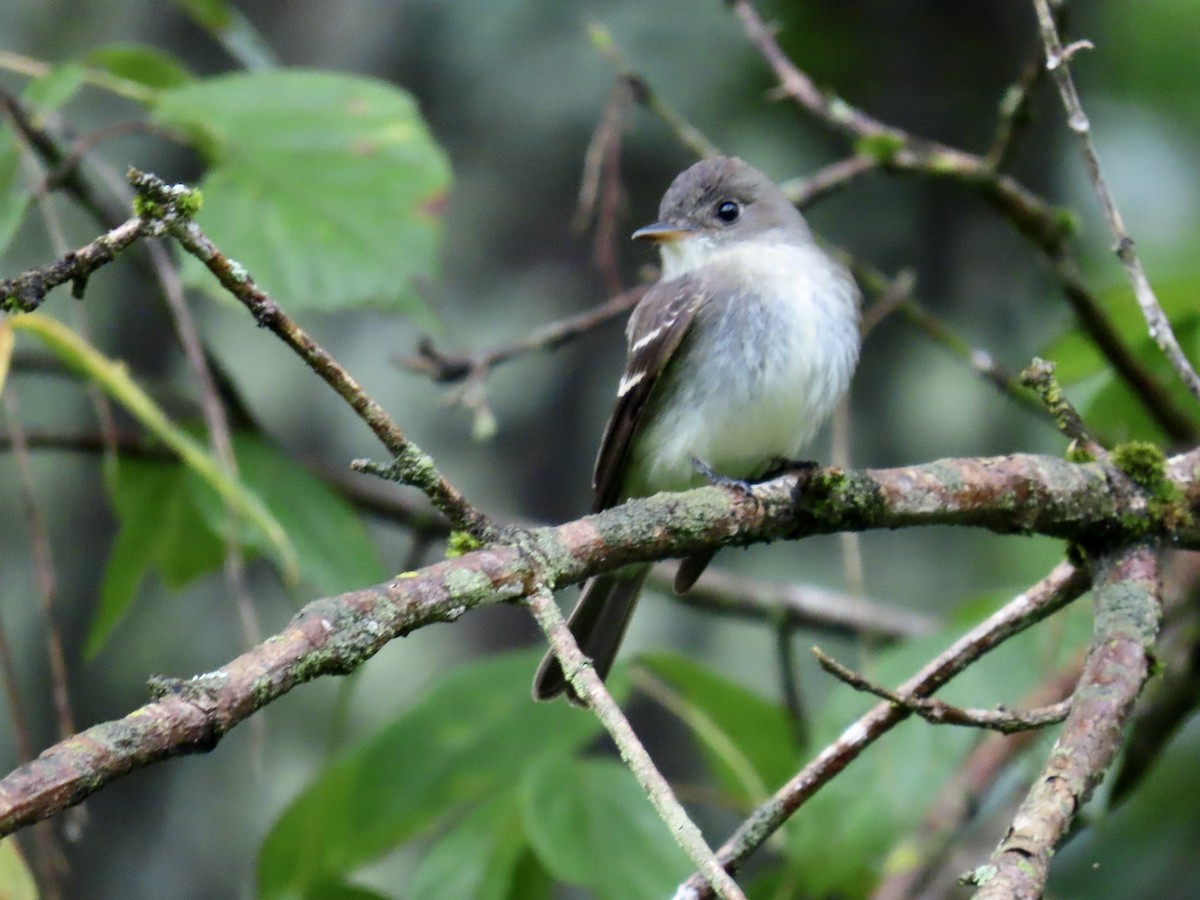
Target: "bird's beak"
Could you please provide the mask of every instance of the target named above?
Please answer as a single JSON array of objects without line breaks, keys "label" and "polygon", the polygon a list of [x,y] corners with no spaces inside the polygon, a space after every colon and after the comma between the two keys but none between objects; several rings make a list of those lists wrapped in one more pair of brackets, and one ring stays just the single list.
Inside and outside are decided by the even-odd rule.
[{"label": "bird's beak", "polygon": [[681,240],[693,231],[691,227],[684,225],[674,225],[661,222],[657,222],[638,229],[632,235],[632,240],[647,240],[656,243],[666,243]]}]

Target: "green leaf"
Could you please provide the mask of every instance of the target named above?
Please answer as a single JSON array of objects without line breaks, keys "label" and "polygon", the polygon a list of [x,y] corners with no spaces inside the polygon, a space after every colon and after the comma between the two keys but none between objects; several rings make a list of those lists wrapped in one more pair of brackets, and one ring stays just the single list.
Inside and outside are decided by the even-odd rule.
[{"label": "green leaf", "polygon": [[181,9],[203,27],[210,30],[220,30],[228,26],[231,18],[230,5],[224,0],[174,0],[175,5]]},{"label": "green leaf", "polygon": [[645,794],[625,765],[612,760],[578,760],[548,755],[528,771],[523,786],[525,825],[537,856],[558,879],[590,888],[598,897],[614,900],[660,899],[671,896],[676,886],[694,870],[693,864],[673,840],[667,827],[658,817]]},{"label": "green leaf", "polygon": [[0,127],[0,254],[6,249],[19,228],[30,200],[31,194],[20,168],[19,149],[10,127]]},{"label": "green leaf", "polygon": [[518,864],[528,845],[522,826],[520,805],[515,791],[508,791],[476,808],[432,846],[423,856],[407,892],[409,897],[451,897],[457,900],[502,900],[514,896],[513,883]]},{"label": "green leaf", "polygon": [[432,686],[415,706],[378,734],[364,741],[323,772],[280,817],[259,852],[259,886],[262,897],[302,894],[323,879],[337,878],[384,853],[463,806],[485,800],[516,781],[533,756],[542,753],[565,755],[596,736],[600,727],[593,717],[564,703],[536,704],[529,699],[529,683],[540,655],[536,651],[508,654],[455,669]]},{"label": "green leaf", "polygon": [[[331,73],[277,70],[223,76],[197,81],[163,94],[154,116],[157,122],[192,132],[212,166],[202,185],[206,201],[197,221],[221,249],[246,267],[252,276],[286,308],[332,310],[371,306],[402,312],[430,325],[431,318],[416,290],[435,276],[441,228],[441,207],[451,178],[447,158],[431,137],[410,95],[386,83]],[[200,282],[212,290],[217,285],[206,272]]]},{"label": "green leaf", "polygon": [[69,62],[52,68],[45,74],[39,76],[28,83],[22,95],[24,100],[31,105],[44,110],[58,109],[70,100],[82,86],[86,79],[86,69],[81,63]]},{"label": "green leaf", "polygon": [[[1056,375],[1062,384],[1070,385],[1102,371],[1109,372],[1109,364],[1101,352],[1077,324],[1073,324],[1038,355],[1056,363]],[[1145,321],[1129,286],[1124,285],[1101,293],[1099,297],[1100,304],[1114,328],[1132,348],[1136,357],[1145,363],[1162,354],[1148,334]],[[1176,331],[1200,321],[1200,283],[1191,280],[1156,285],[1156,293],[1165,313]]]},{"label": "green leaf", "polygon": [[389,900],[392,895],[384,894],[367,887],[338,879],[329,879],[310,886],[303,896],[312,900]]},{"label": "green leaf", "polygon": [[555,884],[551,875],[532,852],[525,852],[520,857],[514,870],[511,881],[511,889],[507,900],[550,900],[554,895]]},{"label": "green leaf", "polygon": [[116,77],[158,90],[177,87],[190,81],[192,76],[177,58],[156,48],[138,44],[111,44],[91,50],[85,58],[85,62]]},{"label": "green leaf", "polygon": [[72,330],[56,320],[37,313],[27,313],[9,318],[15,329],[35,335],[70,370],[79,373],[123,406],[139,423],[177,455],[187,467],[216,491],[237,513],[255,526],[266,539],[285,579],[294,582],[298,573],[298,559],[286,533],[257,496],[225,471],[207,450],[181,428],[170,421],[165,414],[132,379],[123,363],[108,359]]},{"label": "green leaf", "polygon": [[796,769],[799,754],[786,713],[781,707],[680,656],[658,653],[639,658],[649,669],[679,692],[687,707],[685,716],[712,772],[723,788],[734,797],[750,804],[762,802],[774,787],[784,782]]},{"label": "green leaf", "polygon": [[196,578],[220,567],[224,557],[224,541],[205,523],[194,502],[194,490],[185,467],[175,461],[126,460],[120,462],[112,487],[114,508],[121,525],[107,562],[98,605],[85,645],[85,655],[90,658],[100,651],[132,604],[145,577],[152,570],[158,570],[167,586],[178,589]]},{"label": "green leaf", "polygon": [[[121,525],[107,564],[98,608],[85,649],[89,657],[100,651],[131,605],[148,572],[157,570],[167,587],[176,590],[221,567],[225,550],[226,506],[208,483],[177,461],[126,460],[121,461],[113,487],[113,504]],[[241,483],[253,491],[282,526],[298,555],[301,578],[321,594],[333,594],[383,581],[387,576],[368,534],[350,505],[304,469],[258,435],[234,434],[232,439]],[[243,520],[238,535],[239,544],[252,554],[271,552],[271,545],[260,530]]]},{"label": "green leaf", "polygon": [[[349,503],[276,447],[260,436],[237,432],[232,439],[240,480],[255,492],[286,532],[299,559],[300,578],[321,594],[335,594],[379,582],[388,577],[364,525]],[[226,509],[219,496],[201,479],[191,475],[189,481],[193,501],[197,506],[208,530],[215,535],[224,535]],[[271,549],[262,532],[245,524],[240,535],[242,543],[267,554]]]},{"label": "green leaf", "polygon": [[298,573],[298,559],[286,533],[257,496],[225,471],[207,450],[182,429],[170,421],[165,414],[132,379],[123,363],[108,359],[72,330],[56,320],[37,313],[27,313],[9,318],[14,328],[35,335],[69,370],[78,372],[123,406],[139,423],[177,455],[187,467],[216,491],[237,513],[255,526],[266,539],[285,579],[294,582]]},{"label": "green leaf", "polygon": [[35,880],[20,850],[15,837],[10,836],[0,841],[0,896],[7,900],[37,900],[39,893]]}]

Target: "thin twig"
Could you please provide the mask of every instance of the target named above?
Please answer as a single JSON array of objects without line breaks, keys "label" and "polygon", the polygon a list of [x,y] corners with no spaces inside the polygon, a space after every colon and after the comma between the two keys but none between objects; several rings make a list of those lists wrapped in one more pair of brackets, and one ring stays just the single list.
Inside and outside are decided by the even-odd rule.
[{"label": "thin twig", "polygon": [[[16,393],[11,388],[2,393],[8,430],[13,440],[13,452],[19,472],[22,500],[29,530],[35,577],[45,631],[47,658],[50,670],[51,695],[56,716],[59,739],[66,739],[75,729],[69,694],[67,668],[54,608],[57,592],[57,584],[47,526],[36,499],[28,449],[25,444]],[[45,823],[34,832],[38,852],[34,860],[42,893],[50,900],[59,900],[62,895],[62,879],[66,872],[66,862],[57,833]],[[64,825],[64,832],[79,834],[87,815],[86,810],[81,806],[72,809]],[[10,690],[15,697],[16,688],[14,681]],[[13,715],[20,715],[18,706]]]},{"label": "thin twig", "polygon": [[[979,743],[940,790],[921,822],[913,832],[902,837],[888,854],[889,864],[885,866],[886,876],[873,893],[872,900],[910,900],[917,897],[947,896],[959,877],[961,864],[951,871],[946,870],[956,862],[951,852],[966,826],[978,815],[985,798],[1015,759],[1038,743],[1041,735],[1031,730],[1010,735],[993,733]],[[1078,682],[1084,657],[1081,651],[1074,659],[1022,699],[1021,706],[1035,707],[1057,702],[1069,697]]]},{"label": "thin twig", "polygon": [[1140,546],[1103,556],[1093,565],[1095,625],[1093,638],[1069,715],[1043,769],[1015,815],[1009,830],[987,863],[964,876],[964,882],[977,885],[976,899],[1041,898],[1053,852],[1120,749],[1126,721],[1150,671],[1151,653],[1159,625],[1160,605],[1159,559],[1156,548]]},{"label": "thin twig", "polygon": [[13,278],[0,280],[0,310],[7,312],[28,312],[38,308],[51,289],[71,282],[73,295],[81,297],[88,277],[93,271],[110,262],[120,253],[149,232],[150,224],[139,216],[129,219],[75,251],[67,254],[51,265],[29,270]]},{"label": "thin twig", "polygon": [[[847,728],[835,742],[827,747],[752,814],[718,850],[718,857],[727,869],[734,870],[801,806],[876,740],[912,713],[908,710],[886,701],[878,705]],[[957,640],[899,688],[898,693],[908,696],[926,696],[938,689],[984,654],[1009,638],[1047,617],[1083,593],[1090,583],[1088,572],[1062,562],[1044,579]],[[709,896],[703,883],[693,876],[680,889],[693,891],[696,898]]]},{"label": "thin twig", "polygon": [[[177,241],[183,249],[195,256],[215,275],[224,288],[247,307],[258,324],[272,331],[349,404],[395,458],[387,470],[403,483],[419,488],[456,527],[478,536],[486,535],[491,527],[485,516],[469,504],[465,498],[437,469],[432,459],[403,433],[397,425],[334,358],[318,344],[263,291],[241,265],[225,256],[190,217],[195,202],[194,193],[184,188],[169,186],[154,176],[133,171],[130,176],[131,183],[142,198],[143,207],[152,208],[154,223]],[[372,470],[384,473],[381,466]]]},{"label": "thin twig", "polygon": [[1150,335],[1171,363],[1179,377],[1194,397],[1200,400],[1200,378],[1183,351],[1147,277],[1111,191],[1103,175],[1096,149],[1091,137],[1090,123],[1075,88],[1069,68],[1070,57],[1079,49],[1091,48],[1086,41],[1078,42],[1065,49],[1061,43],[1056,23],[1048,0],[1033,0],[1046,53],[1046,67],[1056,82],[1067,116],[1068,127],[1078,139],[1085,167],[1115,242],[1115,252],[1126,271]]},{"label": "thin twig", "polygon": [[[783,620],[775,625],[774,633],[779,680],[785,709],[791,726],[792,735],[797,747],[807,749],[810,739],[810,723],[803,693],[800,687],[794,649],[794,636],[792,628]],[[761,796],[767,796],[765,789]]]},{"label": "thin twig", "polygon": [[813,647],[812,651],[822,668],[827,672],[857,690],[874,695],[911,712],[931,723],[982,728],[1008,734],[1041,728],[1063,721],[1070,711],[1070,698],[1045,706],[1029,710],[987,709],[973,709],[957,707],[931,697],[907,695],[878,685],[824,653],[819,647]]},{"label": "thin twig", "polygon": [[1056,253],[1046,253],[1045,258],[1080,326],[1113,368],[1116,373],[1131,389],[1148,412],[1172,441],[1180,445],[1194,444],[1200,435],[1200,430],[1194,418],[1180,408],[1162,383],[1142,363],[1129,348],[1099,301],[1087,287],[1074,260],[1064,250]]},{"label": "thin twig", "polygon": [[616,221],[623,194],[619,172],[621,141],[629,109],[634,99],[633,89],[627,79],[619,78],[611,90],[600,120],[595,129],[584,156],[584,168],[573,227],[582,233],[593,220],[596,226],[593,243],[593,258],[603,278],[609,295],[619,293],[621,284],[616,249]]},{"label": "thin twig", "polygon": [[[872,269],[868,287],[875,288],[882,286],[873,302],[864,310],[860,324],[860,330],[864,340],[879,324],[911,300],[916,284],[916,273],[911,269],[903,269],[893,278],[888,280],[881,274]],[[866,268],[859,266],[860,272]]]},{"label": "thin twig", "polygon": [[859,177],[877,169],[880,165],[875,158],[864,154],[857,154],[827,165],[806,178],[790,180],[781,184],[780,188],[791,202],[803,211],[819,201],[844,188]]},{"label": "thin twig", "polygon": [[619,77],[627,82],[637,102],[658,117],[675,135],[682,145],[692,152],[696,157],[703,158],[721,155],[721,150],[696,127],[662,100],[645,79],[630,67],[617,45],[610,31],[599,23],[592,23],[589,27],[589,33],[593,43],[616,70]]},{"label": "thin twig", "polygon": [[48,528],[34,491],[35,484],[15,393],[11,389],[4,392],[3,396],[8,433],[12,442],[12,449],[20,478],[21,495],[29,530],[35,579],[41,604],[41,611],[46,630],[47,656],[50,668],[53,703],[57,721],[57,730],[62,738],[74,733],[75,729],[68,688],[69,682],[60,631],[56,622],[55,606],[58,590]]},{"label": "thin twig", "polygon": [[648,289],[648,285],[640,285],[620,293],[601,304],[579,314],[541,326],[523,338],[489,350],[467,355],[448,355],[437,350],[428,338],[419,342],[416,355],[399,359],[398,364],[411,371],[421,373],[438,383],[452,383],[484,375],[497,366],[523,354],[554,349],[624,314],[637,304]]},{"label": "thin twig", "polygon": [[[1030,117],[1029,109],[1033,93],[1040,84],[1045,73],[1040,45],[1037,50],[1024,66],[1016,82],[1009,87],[1001,101],[992,143],[982,158],[990,167],[997,170],[1004,168],[1011,158],[1019,133],[1028,122]],[[1067,2],[1059,2],[1054,14],[1060,23],[1066,18]]]},{"label": "thin twig", "polygon": [[[684,605],[718,614],[755,619],[767,622],[782,622],[792,629],[808,629],[831,634],[885,642],[929,634],[937,627],[935,620],[910,611],[819,587],[788,582],[778,583],[745,578],[716,568],[709,568],[694,586],[674,600]],[[650,585],[670,594],[673,574],[669,565],[652,569]]]},{"label": "thin twig", "polygon": [[1093,459],[1107,459],[1107,452],[1088,432],[1079,413],[1066,395],[1056,378],[1054,363],[1039,358],[1035,358],[1021,373],[1021,383],[1035,391],[1053,418],[1060,432],[1071,441],[1077,449]]},{"label": "thin twig", "polygon": [[964,361],[981,377],[1004,395],[1022,407],[1053,419],[1049,412],[1030,392],[1023,390],[1018,378],[989,351],[969,344],[951,329],[949,325],[929,311],[918,301],[912,299],[900,304],[900,310],[908,321],[915,325],[932,340]]},{"label": "thin twig", "polygon": [[869,152],[884,170],[950,179],[978,192],[1036,246],[1058,276],[1065,295],[1089,336],[1168,434],[1180,443],[1193,442],[1198,433],[1197,424],[1179,408],[1126,346],[1105,312],[1075,275],[1075,265],[1065,247],[1073,229],[1069,217],[1009,176],[999,172],[984,158],[912,134],[879,121],[840,98],[824,94],[785,54],[771,29],[761,19],[750,0],[730,0],[746,34],[778,78],[782,92],[829,127],[853,141],[861,152]]},{"label": "thin twig", "polygon": [[718,897],[728,900],[744,900],[744,894],[718,862],[699,829],[687,814],[600,679],[576,643],[549,590],[542,586],[533,590],[527,595],[525,602],[545,635],[572,688],[595,714],[616,744],[622,757],[644,790],[676,842],[697,866]]}]

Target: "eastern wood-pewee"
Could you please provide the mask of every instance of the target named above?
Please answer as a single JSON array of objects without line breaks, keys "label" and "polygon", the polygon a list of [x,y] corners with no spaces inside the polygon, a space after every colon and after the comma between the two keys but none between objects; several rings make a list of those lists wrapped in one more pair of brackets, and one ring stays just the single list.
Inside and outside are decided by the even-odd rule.
[{"label": "eastern wood-pewee", "polygon": [[[714,476],[737,480],[757,479],[782,460],[793,460],[812,439],[847,388],[859,354],[859,290],[848,271],[817,245],[804,219],[773,182],[739,158],[720,157],[701,161],[677,176],[660,202],[659,221],[633,233],[634,239],[654,241],[662,254],[662,276],[633,311],[628,326],[628,360],[598,454],[593,479],[595,512],[658,491],[686,489]],[[639,564],[591,578],[570,617],[570,630],[602,679],[608,674],[649,568]],[[574,699],[557,660],[549,653],[539,668],[532,690],[536,699],[549,699],[565,691]],[[683,559],[674,581],[677,593],[694,584],[713,554],[707,552]]]}]

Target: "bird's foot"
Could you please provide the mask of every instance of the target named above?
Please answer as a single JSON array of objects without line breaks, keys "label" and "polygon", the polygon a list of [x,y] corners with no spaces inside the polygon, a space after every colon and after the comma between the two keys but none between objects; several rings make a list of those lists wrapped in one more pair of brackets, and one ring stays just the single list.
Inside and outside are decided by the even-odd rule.
[{"label": "bird's foot", "polygon": [[745,497],[751,495],[754,486],[751,482],[734,478],[717,473],[706,463],[693,455],[691,462],[694,470],[706,480],[710,486],[727,488]]}]

